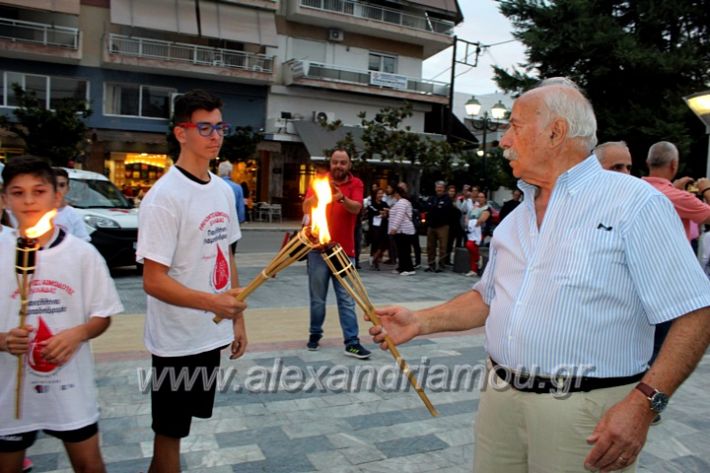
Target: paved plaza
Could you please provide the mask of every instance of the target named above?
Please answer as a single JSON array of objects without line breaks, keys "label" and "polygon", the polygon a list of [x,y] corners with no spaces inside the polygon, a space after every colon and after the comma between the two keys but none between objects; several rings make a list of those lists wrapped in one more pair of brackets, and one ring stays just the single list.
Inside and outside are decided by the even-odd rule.
[{"label": "paved plaza", "polygon": [[[194,421],[191,435],[182,443],[182,463],[184,471],[214,473],[245,472],[468,472],[472,471],[474,418],[479,398],[477,384],[462,378],[452,390],[452,373],[466,369],[475,374],[486,360],[481,330],[419,339],[400,348],[411,366],[428,365],[429,396],[441,415],[432,418],[414,391],[398,388],[391,354],[376,349],[364,335],[368,324],[360,323],[364,343],[375,352],[370,360],[362,361],[345,357],[334,305],[329,305],[324,342],[320,352],[305,351],[308,322],[307,280],[304,263],[297,263],[260,288],[250,297],[247,318],[250,346],[248,355],[237,361],[224,360],[213,418]],[[101,412],[102,451],[110,472],[146,472],[152,452],[152,432],[150,428],[150,396],[144,383],[149,377],[150,358],[142,346],[142,294],[139,281],[117,279],[128,313],[114,317],[114,324],[94,345]],[[673,398],[661,424],[653,427],[640,461],[639,472],[710,472],[710,394],[710,357],[706,355],[698,369]],[[376,306],[394,303],[417,307],[435,304],[469,288],[474,280],[451,272],[435,274],[420,272],[410,277],[362,269],[362,278]],[[71,471],[59,441],[43,435],[29,451],[37,472]],[[239,256],[238,262],[243,283],[258,273],[273,254],[258,253]],[[369,386],[368,369],[379,375],[389,373]],[[361,374],[360,383],[352,391],[354,374]],[[329,304],[335,303],[331,289]]]}]

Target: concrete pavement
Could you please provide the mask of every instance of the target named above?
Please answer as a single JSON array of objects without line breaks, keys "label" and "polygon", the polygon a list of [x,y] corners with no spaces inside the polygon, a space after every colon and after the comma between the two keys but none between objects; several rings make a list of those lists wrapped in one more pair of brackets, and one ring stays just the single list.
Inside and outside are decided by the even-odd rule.
[{"label": "concrete pavement", "polygon": [[[396,388],[385,375],[369,390],[365,375],[358,389],[351,389],[354,375],[370,369],[377,373],[396,373],[390,354],[377,350],[368,362],[345,357],[335,307],[329,304],[324,344],[319,352],[305,351],[308,323],[308,295],[304,262],[295,264],[261,287],[248,300],[247,324],[250,341],[249,354],[237,361],[223,359],[224,379],[219,387],[214,415],[210,420],[195,420],[191,436],[183,441],[182,463],[184,471],[217,473],[230,472],[470,472],[473,454],[473,421],[479,397],[475,384],[452,390],[447,382],[456,368],[479,367],[486,360],[481,330],[425,338],[401,347],[402,354],[412,366],[429,364],[429,395],[441,416],[432,418],[414,392]],[[151,360],[142,345],[143,313],[117,315],[110,330],[94,342],[101,414],[102,450],[110,472],[146,472],[152,449],[149,396],[140,389]],[[710,428],[710,377],[710,357],[706,355],[699,368],[672,399],[663,423],[653,428],[641,458],[640,472],[710,472],[710,453],[706,447]],[[375,305],[398,303],[414,308],[436,304],[468,289],[474,280],[449,272],[401,277],[384,270],[377,272],[364,269],[360,274]],[[37,472],[71,470],[58,440],[43,436],[29,451]],[[274,253],[237,255],[243,282],[259,272]],[[272,224],[266,228],[284,232],[288,225]],[[367,347],[375,350],[368,337],[362,336]],[[367,330],[366,322],[361,322],[361,333]]]}]

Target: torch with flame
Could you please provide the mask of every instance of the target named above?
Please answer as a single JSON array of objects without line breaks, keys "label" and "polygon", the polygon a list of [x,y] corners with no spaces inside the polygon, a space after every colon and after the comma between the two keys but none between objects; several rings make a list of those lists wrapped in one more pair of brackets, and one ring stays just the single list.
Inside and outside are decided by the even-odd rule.
[{"label": "torch with flame", "polygon": [[[36,266],[36,254],[39,247],[38,238],[52,229],[51,221],[57,213],[55,208],[42,216],[36,224],[25,231],[25,236],[20,235],[17,240],[16,247],[16,275],[20,297],[19,328],[24,328],[27,316],[29,300],[29,290],[31,282]],[[18,358],[16,388],[16,396],[15,415],[18,420],[21,416],[21,396],[23,380],[24,357],[21,354]]]},{"label": "torch with flame", "polygon": [[[326,178],[326,185],[316,184],[315,190],[318,197],[318,206],[313,212],[311,218],[312,232],[318,236],[320,242],[324,247],[322,256],[332,273],[369,318],[375,326],[381,323],[373,305],[370,300],[364,285],[352,262],[340,244],[330,242],[330,237],[325,209],[326,205],[332,201],[332,195],[330,185]],[[406,362],[389,336],[385,334],[385,339],[388,349],[394,358],[402,373],[406,375],[409,381],[432,416],[438,416],[437,411],[420,385]]]},{"label": "torch with flame", "polygon": [[[321,239],[326,238],[329,242],[330,238],[326,221],[325,226],[319,226],[305,227],[292,238],[288,242],[271,261],[236,297],[237,300],[243,301],[256,289],[266,281],[274,276],[279,272],[302,258],[309,252],[319,247],[320,245],[317,238]],[[323,201],[318,193],[322,191],[327,188],[329,201],[333,199],[330,195],[330,185],[328,179],[316,179],[314,183],[314,187],[318,196],[318,207],[314,212],[322,215],[322,221],[325,221],[325,207],[327,203],[324,196]],[[218,323],[223,319],[218,316],[214,316],[213,322]]]}]

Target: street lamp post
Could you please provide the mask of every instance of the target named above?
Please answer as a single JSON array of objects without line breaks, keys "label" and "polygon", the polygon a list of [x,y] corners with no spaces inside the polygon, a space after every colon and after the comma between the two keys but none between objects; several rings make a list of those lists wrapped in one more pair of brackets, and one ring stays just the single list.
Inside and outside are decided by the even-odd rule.
[{"label": "street lamp post", "polygon": [[486,145],[487,133],[497,131],[501,125],[500,121],[504,118],[507,111],[505,106],[500,100],[491,108],[490,113],[486,110],[480,118],[478,118],[481,110],[481,104],[473,95],[465,104],[465,112],[471,119],[471,124],[474,129],[482,131],[482,145],[477,154],[483,158],[483,183],[487,196],[488,194],[487,169],[486,162]]},{"label": "street lamp post", "polygon": [[706,165],[706,172],[705,177],[710,177],[710,90],[709,90],[684,97],[684,100],[689,107],[700,119],[706,126],[706,132],[708,135],[709,140],[708,145],[708,153]]}]

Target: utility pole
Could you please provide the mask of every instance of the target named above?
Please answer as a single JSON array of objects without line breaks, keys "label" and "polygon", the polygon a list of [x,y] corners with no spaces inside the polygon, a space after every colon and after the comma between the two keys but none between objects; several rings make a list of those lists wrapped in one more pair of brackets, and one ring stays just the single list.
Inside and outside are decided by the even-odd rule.
[{"label": "utility pole", "polygon": [[[481,50],[481,44],[478,42],[472,42],[461,39],[454,35],[453,40],[453,45],[451,69],[449,97],[449,105],[448,103],[449,114],[447,118],[447,136],[450,136],[453,130],[453,121],[454,89],[456,73],[456,64],[462,64],[471,67],[477,67],[479,55]],[[464,48],[464,54],[462,60],[457,59],[458,47],[459,42]]]}]

